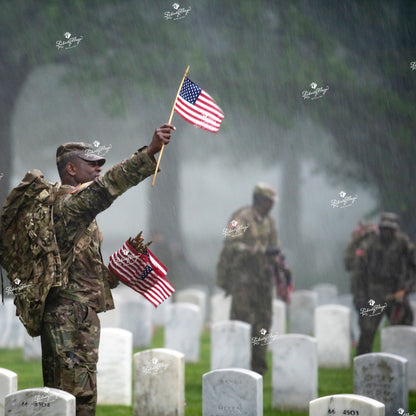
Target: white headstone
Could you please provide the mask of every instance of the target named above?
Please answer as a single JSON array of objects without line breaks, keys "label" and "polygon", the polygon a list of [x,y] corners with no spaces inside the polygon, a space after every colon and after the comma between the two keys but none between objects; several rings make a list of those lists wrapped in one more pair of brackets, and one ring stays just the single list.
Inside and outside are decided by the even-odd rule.
[{"label": "white headstone", "polygon": [[73,395],[64,391],[53,388],[43,387],[45,388],[33,388],[19,391],[9,394],[5,400],[5,414],[8,416],[75,416],[76,412],[76,400]]},{"label": "white headstone", "polygon": [[156,308],[152,308],[152,319],[153,325],[158,326],[165,326],[168,320],[169,309],[172,302],[172,297],[169,297],[164,301]]},{"label": "white headstone", "polygon": [[151,415],[180,416],[184,416],[185,386],[185,362],[183,353],[168,349],[161,348],[142,351],[134,355],[134,397],[133,412],[134,416]]},{"label": "white headstone", "polygon": [[350,339],[350,312],[349,308],[339,305],[329,305],[318,306],[315,311],[315,334],[318,344],[318,360],[319,366],[334,368],[346,368],[350,366],[350,350],[351,346]]},{"label": "white headstone", "polygon": [[314,311],[317,305],[317,298],[318,296],[316,292],[305,290],[298,291],[293,291],[291,298],[291,302],[289,306],[290,333],[298,333],[308,335],[314,335]]},{"label": "white headstone", "polygon": [[189,288],[190,289],[186,289],[175,291],[175,302],[187,303],[191,303],[196,305],[200,307],[200,312],[201,324],[202,328],[205,321],[206,311],[206,294],[202,290]]},{"label": "white headstone", "polygon": [[36,360],[40,360],[42,356],[42,353],[40,337],[32,337],[25,333],[24,335],[24,339],[23,356],[25,361]]},{"label": "white headstone", "polygon": [[271,333],[276,334],[282,335],[286,333],[286,303],[278,299],[273,299],[272,308],[272,322]]},{"label": "white headstone", "polygon": [[119,295],[120,291],[113,291],[112,294],[115,306],[115,309],[110,310],[97,314],[100,320],[100,324],[101,328],[120,328],[121,320],[121,311],[119,307],[123,298]]},{"label": "white headstone", "polygon": [[338,296],[338,290],[336,285],[328,283],[321,283],[314,286],[313,286],[312,290],[316,292],[318,295],[318,306],[319,306],[327,304],[335,304]]},{"label": "white headstone", "polygon": [[130,406],[132,399],[132,355],[133,351],[132,340],[132,333],[123,329],[115,328],[102,328],[99,349],[99,358],[97,366],[97,387],[98,391],[97,404],[117,404]]},{"label": "white headstone", "polygon": [[259,416],[263,416],[263,381],[262,376],[255,372],[249,370],[233,368],[221,369],[212,371],[203,375],[202,384],[203,396],[202,400],[203,404],[203,416],[224,415]]},{"label": "white headstone", "polygon": [[408,360],[408,389],[412,392],[416,392],[416,328],[412,326],[401,325],[397,325],[381,329],[381,351],[402,356]]},{"label": "white headstone", "polygon": [[169,318],[165,327],[165,347],[171,349],[181,352],[185,355],[185,362],[196,362],[199,360],[200,340],[201,329],[200,308],[194,304],[186,303],[171,303],[169,310]]},{"label": "white headstone", "polygon": [[146,347],[151,346],[153,329],[152,320],[152,311],[154,307],[151,303],[144,299],[142,300],[140,295],[133,298],[130,297],[119,303],[118,307],[121,319],[120,324],[121,328],[131,332],[133,335],[133,347],[136,348]]},{"label": "white headstone", "polygon": [[[284,302],[279,299],[273,299],[272,304],[272,325],[270,333],[276,336],[286,334],[286,306],[285,302]],[[268,345],[268,349],[271,350],[272,348],[272,341]]]},{"label": "white headstone", "polygon": [[273,362],[272,376],[273,396],[273,406],[281,410],[293,410],[307,412],[310,401],[318,397],[318,370],[317,343],[316,339],[309,336],[297,334],[289,334],[287,335],[278,336],[276,342],[272,344]]},{"label": "white headstone", "polygon": [[344,294],[338,296],[338,304],[345,306],[349,308],[351,312],[351,324],[352,338],[357,344],[360,336],[359,319],[359,315],[353,303],[353,295],[351,294]]},{"label": "white headstone", "polygon": [[354,358],[354,393],[372,398],[381,402],[385,405],[387,415],[392,415],[397,414],[397,409],[402,408],[406,413],[408,409],[407,363],[407,359],[400,356],[386,353],[370,353],[358,356]]},{"label": "white headstone", "polygon": [[235,367],[251,370],[250,360],[251,362],[251,325],[245,322],[234,320],[224,321],[212,325],[211,332],[211,370]]},{"label": "white headstone", "polygon": [[24,341],[24,336],[26,332],[25,328],[16,315],[16,308],[11,298],[6,298],[4,301],[4,305],[1,305],[0,310],[0,348],[19,348],[23,347]]},{"label": "white headstone", "polygon": [[218,322],[222,321],[229,320],[230,316],[232,296],[226,296],[222,293],[218,293],[211,296],[211,325]]},{"label": "white headstone", "polygon": [[310,402],[309,407],[309,416],[345,415],[354,416],[385,416],[385,408],[384,404],[373,399],[363,396],[352,394],[336,394],[338,395],[327,396],[316,399]]},{"label": "white headstone", "polygon": [[9,370],[0,367],[0,416],[4,416],[4,400],[7,395],[16,391],[17,391],[17,374]]}]

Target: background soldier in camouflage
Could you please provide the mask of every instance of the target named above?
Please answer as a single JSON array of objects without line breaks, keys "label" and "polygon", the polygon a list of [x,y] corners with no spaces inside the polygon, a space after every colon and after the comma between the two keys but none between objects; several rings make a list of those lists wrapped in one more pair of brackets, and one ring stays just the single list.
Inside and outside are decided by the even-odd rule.
[{"label": "background soldier in camouflage", "polygon": [[[271,326],[273,280],[272,281],[271,266],[278,248],[278,240],[274,222],[269,213],[275,200],[275,190],[264,184],[257,184],[254,190],[252,206],[239,209],[231,217],[217,269],[217,284],[232,296],[231,319],[244,321],[250,323],[252,327],[252,337],[259,337],[262,329],[269,331]],[[253,345],[251,366],[253,371],[263,374],[267,371],[266,355],[267,351],[267,345]]]},{"label": "background soldier in camouflage", "polygon": [[95,219],[96,215],[110,206],[115,199],[131,187],[136,185],[154,172],[156,164],[154,156],[161,148],[162,144],[169,143],[172,125],[165,124],[156,130],[149,147],[143,147],[128,159],[118,163],[100,177],[100,170],[106,159],[91,153],[84,143],[68,143],[60,146],[57,150],[57,165],[62,184],[54,204],[54,217],[57,240],[61,254],[62,262],[68,269],[68,284],[64,287],[56,287],[51,289],[47,298],[41,335],[43,376],[45,386],[58,388],[73,394],[76,398],[77,416],[95,415],[97,394],[96,381],[96,369],[100,332],[100,324],[97,313],[115,308],[110,289],[117,285],[117,281],[104,265],[100,249],[102,237]]},{"label": "background soldier in camouflage", "polygon": [[[372,232],[360,241],[355,251],[355,265],[360,268],[360,278],[356,281],[354,289],[354,298],[356,306],[360,313],[359,321],[361,332],[360,338],[357,348],[357,355],[371,352],[375,334],[384,313],[386,313],[391,324],[412,325],[413,319],[413,314],[406,296],[408,292],[414,290],[416,271],[416,255],[415,248],[408,238],[403,232],[399,231],[398,218],[395,214],[384,213],[381,218],[378,232]],[[370,311],[374,305],[380,305],[381,308]],[[373,305],[369,304],[370,300]]]},{"label": "background soldier in camouflage", "polygon": [[358,225],[353,231],[350,239],[344,253],[344,262],[345,268],[350,274],[350,284],[351,292],[354,295],[353,302],[358,311],[360,307],[368,301],[366,292],[365,294],[358,290],[361,281],[365,279],[366,269],[364,259],[359,255],[361,250],[360,246],[364,244],[365,240],[369,238],[373,234],[378,233],[378,226],[371,224],[364,224],[360,222]]}]

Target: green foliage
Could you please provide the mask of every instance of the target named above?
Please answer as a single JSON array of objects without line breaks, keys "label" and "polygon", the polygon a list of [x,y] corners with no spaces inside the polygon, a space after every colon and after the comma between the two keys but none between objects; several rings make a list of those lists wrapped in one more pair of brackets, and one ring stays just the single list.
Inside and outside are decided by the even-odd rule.
[{"label": "green foliage", "polygon": [[[34,67],[51,62],[65,62],[71,70],[66,80],[75,84],[82,92],[101,96],[104,108],[112,116],[123,116],[130,97],[139,94],[150,100],[171,100],[187,64],[191,66],[190,77],[217,98],[225,112],[237,113],[242,110],[251,114],[250,124],[264,118],[270,123],[290,130],[295,119],[310,118],[332,134],[338,153],[349,161],[342,166],[325,165],[326,170],[332,174],[351,176],[362,184],[378,188],[381,208],[397,210],[416,232],[416,222],[412,213],[416,207],[416,185],[406,178],[416,178],[414,133],[416,126],[414,104],[416,96],[416,77],[409,67],[410,60],[416,60],[414,53],[414,18],[416,14],[416,2],[369,1],[351,0],[347,3],[320,0],[312,3],[289,0],[241,0],[237,2],[202,0],[193,6],[189,15],[177,21],[164,19],[163,14],[172,6],[161,0],[89,0],[63,1],[45,0],[40,4],[26,0],[3,1],[0,17],[1,57],[9,65],[26,65]],[[273,161],[284,156],[282,140],[278,137],[260,132],[265,160]],[[79,47],[66,51],[57,51],[55,44],[67,30],[84,38]],[[300,95],[313,82],[330,88],[323,100],[305,101]],[[298,152],[308,155],[309,149],[301,138],[294,144]],[[407,192],[403,192],[403,176],[398,173],[404,168]],[[318,151],[312,157],[321,158]]]}]

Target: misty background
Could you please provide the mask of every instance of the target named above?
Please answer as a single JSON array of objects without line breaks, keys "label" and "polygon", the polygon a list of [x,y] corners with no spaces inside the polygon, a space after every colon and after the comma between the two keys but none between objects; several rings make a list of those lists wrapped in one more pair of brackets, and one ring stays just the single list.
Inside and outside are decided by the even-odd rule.
[{"label": "misty background", "polygon": [[[402,217],[402,227],[413,239],[416,235],[415,101],[416,71],[411,69],[411,62],[416,60],[415,30],[416,3],[412,1],[288,1],[245,0],[224,2],[218,0],[180,1],[179,6],[192,9],[179,20],[166,20],[163,13],[174,10],[171,1],[45,1],[38,5],[28,0],[4,1],[0,18],[0,173],[0,193],[2,204],[10,189],[18,184],[28,170],[39,168],[51,183],[58,180],[55,162],[56,147],[71,140],[110,146],[103,171],[150,142],[155,128],[167,122],[177,89],[187,65],[191,65],[188,77],[209,93],[226,114],[218,135],[191,126],[175,114],[172,122],[177,128],[163,154],[160,171],[153,189],[150,178],[128,191],[97,219],[104,236],[103,253],[105,260],[128,238],[143,230],[147,241],[155,228],[163,233],[176,264],[168,265],[168,277],[178,288],[200,284],[215,287],[215,270],[223,239],[222,232],[236,208],[251,204],[253,188],[257,182],[266,182],[275,188],[279,199],[272,211],[277,227],[280,243],[294,275],[295,289],[308,289],[320,282],[336,283],[341,294],[349,292],[349,278],[343,269],[342,256],[351,232],[359,220],[377,222],[381,210],[395,211]],[[75,48],[57,50],[56,43],[67,31],[82,39]],[[342,191],[357,198],[349,208],[333,208],[330,202]],[[312,91],[311,82],[330,89],[317,100],[302,99],[302,91]],[[157,242],[150,247],[158,255]]]}]

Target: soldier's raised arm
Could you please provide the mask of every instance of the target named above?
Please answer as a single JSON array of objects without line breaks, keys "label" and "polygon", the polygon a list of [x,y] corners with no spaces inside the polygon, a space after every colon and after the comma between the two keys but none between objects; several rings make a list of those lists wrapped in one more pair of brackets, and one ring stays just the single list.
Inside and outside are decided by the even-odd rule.
[{"label": "soldier's raised arm", "polygon": [[169,143],[172,131],[175,127],[169,124],[165,124],[155,130],[149,145],[141,148],[129,158],[122,161],[111,167],[104,175],[100,176],[101,167],[104,162],[100,163],[102,158],[88,152],[88,148],[82,143],[69,143],[58,148],[57,157],[58,168],[62,180],[62,184],[76,186],[73,190],[57,201],[58,206],[55,212],[61,216],[66,225],[69,238],[74,237],[77,230],[83,224],[86,228],[96,216],[110,206],[116,198],[154,173],[156,162],[154,155],[159,152],[162,146]]}]

